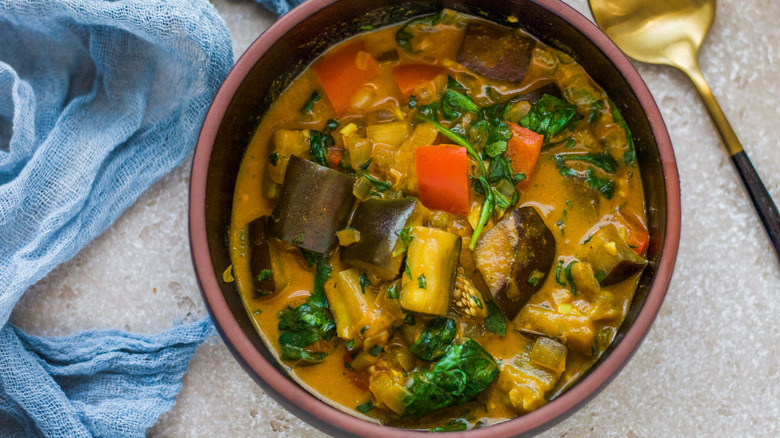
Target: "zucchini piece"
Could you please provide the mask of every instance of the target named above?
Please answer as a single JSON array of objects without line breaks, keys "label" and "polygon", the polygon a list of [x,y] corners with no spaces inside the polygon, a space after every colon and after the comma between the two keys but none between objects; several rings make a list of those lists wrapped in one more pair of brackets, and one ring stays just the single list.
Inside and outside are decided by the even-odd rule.
[{"label": "zucchini piece", "polygon": [[[393,321],[392,315],[386,315],[377,307],[373,293],[363,289],[360,284],[360,272],[354,268],[335,273],[325,284],[324,291],[336,324],[336,332],[339,337],[346,340],[354,339],[360,334],[368,335],[389,328]],[[370,327],[372,330],[361,333],[365,327]]]},{"label": "zucchini piece", "polygon": [[402,288],[400,296],[401,307],[408,311],[440,316],[446,315],[451,301],[455,282],[462,241],[461,237],[455,234],[429,227],[415,226],[411,232],[412,238],[407,251],[406,269],[402,276]]},{"label": "zucchini piece", "polygon": [[516,329],[527,334],[541,335],[559,340],[573,351],[589,357],[593,352],[595,334],[594,323],[590,318],[577,312],[561,313],[542,305],[529,305],[523,307],[518,315]]},{"label": "zucchini piece", "polygon": [[288,163],[279,199],[269,221],[269,234],[283,241],[291,243],[309,251],[326,255],[333,247],[336,240],[336,232],[345,228],[355,199],[352,193],[354,178],[339,172],[292,155]]},{"label": "zucchini piece", "polygon": [[592,234],[578,249],[576,256],[579,260],[590,264],[596,277],[602,285],[611,285],[627,279],[641,270],[647,265],[647,261],[632,250],[621,236],[614,224],[608,224]]},{"label": "zucchini piece", "polygon": [[528,206],[516,209],[483,235],[477,244],[474,253],[475,265],[482,275],[495,301],[510,321],[515,317],[526,302],[542,285],[554,261],[555,253],[555,239],[535,208]]},{"label": "zucchini piece", "polygon": [[247,225],[249,260],[250,271],[253,281],[254,288],[253,292],[254,298],[270,295],[280,290],[286,286],[287,280],[284,274],[283,266],[278,259],[278,255],[267,234],[267,230],[268,216],[261,216]]},{"label": "zucchini piece", "polygon": [[521,82],[524,78],[536,44],[534,40],[522,34],[517,30],[493,24],[483,23],[473,23],[468,25],[465,36],[456,60],[465,67],[487,78],[503,81],[514,82]]},{"label": "zucchini piece", "polygon": [[397,276],[400,270],[404,254],[397,251],[402,244],[399,234],[401,230],[411,225],[415,222],[419,223],[418,199],[411,197],[394,200],[385,200],[374,198],[369,199],[359,205],[354,212],[350,226],[360,233],[360,240],[342,249],[341,254],[341,261],[371,273],[384,280],[391,280]]}]

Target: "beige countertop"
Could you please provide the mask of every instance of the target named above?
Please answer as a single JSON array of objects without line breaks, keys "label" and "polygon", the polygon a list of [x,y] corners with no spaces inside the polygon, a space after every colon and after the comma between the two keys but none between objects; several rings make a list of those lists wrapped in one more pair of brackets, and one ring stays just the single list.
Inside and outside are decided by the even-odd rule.
[{"label": "beige countertop", "polygon": [[[780,266],[746,195],[692,86],[682,74],[670,68],[635,64],[659,104],[674,145],[682,187],[682,236],[674,278],[654,326],[630,363],[604,391],[579,411],[541,436],[546,437],[779,436],[780,426]],[[12,315],[12,322],[37,335],[62,335],[89,328],[113,328],[150,333],[169,328],[176,320],[196,320],[206,315],[190,261],[187,231],[187,200],[190,160],[150,188],[114,225],[71,260],[57,268],[25,294]],[[780,200],[780,2],[772,0],[720,0],[714,24],[699,58],[703,72],[773,197]],[[285,437],[324,436],[276,404],[248,377],[219,339],[204,344],[195,355],[176,404],[148,433],[154,437],[222,436]],[[230,28],[237,58],[275,18],[250,1],[212,0]],[[589,17],[586,0],[565,1]]]}]

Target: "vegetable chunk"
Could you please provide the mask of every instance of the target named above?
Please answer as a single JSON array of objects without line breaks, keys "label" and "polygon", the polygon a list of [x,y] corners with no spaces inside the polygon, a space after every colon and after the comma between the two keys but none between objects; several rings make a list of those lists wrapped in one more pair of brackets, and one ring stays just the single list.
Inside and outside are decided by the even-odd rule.
[{"label": "vegetable chunk", "polygon": [[462,240],[460,236],[438,229],[418,226],[413,228],[411,233],[412,239],[409,245],[405,272],[402,276],[402,289],[400,295],[400,302],[403,309],[409,311],[441,316],[446,315],[452,298]]},{"label": "vegetable chunk", "polygon": [[386,200],[371,198],[360,204],[353,215],[350,225],[360,233],[360,240],[343,249],[341,253],[341,260],[351,265],[368,271],[385,280],[391,280],[397,276],[400,270],[403,259],[403,251],[397,251],[402,244],[400,237],[402,230],[412,225],[418,204],[417,198],[408,197],[396,200]]},{"label": "vegetable chunk", "polygon": [[248,241],[248,245],[250,256],[250,271],[252,276],[254,287],[254,298],[270,295],[282,289],[287,283],[282,265],[278,260],[278,256],[272,247],[267,234],[267,225],[268,217],[264,216],[251,222],[247,227]]},{"label": "vegetable chunk", "polygon": [[577,253],[577,258],[590,264],[596,276],[602,285],[610,285],[623,281],[641,270],[647,265],[647,261],[634,252],[620,235],[617,229],[613,224],[609,224],[596,231],[580,248]]},{"label": "vegetable chunk", "polygon": [[524,79],[536,42],[514,30],[496,25],[483,23],[473,23],[468,25],[464,39],[457,57],[457,61],[467,68],[479,74],[492,79],[511,82],[519,82]]},{"label": "vegetable chunk", "polygon": [[465,215],[470,211],[468,169],[468,161],[466,149],[455,145],[437,145],[416,148],[416,171],[421,201],[428,209],[447,211],[452,213]]},{"label": "vegetable chunk", "polygon": [[516,209],[506,216],[480,239],[474,251],[474,260],[496,302],[509,320],[513,319],[535,291],[541,287],[553,263],[555,254],[555,239],[534,207],[526,206]]},{"label": "vegetable chunk", "polygon": [[355,199],[352,193],[354,179],[344,174],[296,156],[291,156],[288,165],[278,202],[272,213],[269,225],[269,234],[279,239],[293,244],[307,250],[322,254],[328,253],[335,244],[337,231],[344,229]]},{"label": "vegetable chunk", "polygon": [[322,59],[315,63],[313,67],[318,79],[337,114],[343,114],[350,108],[350,100],[360,87],[376,77],[378,73],[378,65],[374,59],[366,50],[365,42],[359,41],[349,45]]}]

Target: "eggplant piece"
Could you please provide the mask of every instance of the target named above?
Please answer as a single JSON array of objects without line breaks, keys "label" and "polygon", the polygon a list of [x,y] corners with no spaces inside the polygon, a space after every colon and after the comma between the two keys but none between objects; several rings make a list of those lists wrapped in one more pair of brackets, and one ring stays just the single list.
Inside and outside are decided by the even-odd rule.
[{"label": "eggplant piece", "polygon": [[354,212],[350,225],[360,233],[360,240],[346,247],[341,250],[341,261],[371,273],[384,280],[391,280],[397,276],[400,270],[404,255],[402,252],[394,255],[397,248],[403,244],[398,236],[402,229],[410,226],[417,210],[418,202],[417,198],[409,197],[395,200],[369,199],[359,205]]},{"label": "eggplant piece", "polygon": [[535,41],[516,30],[488,23],[472,23],[467,26],[466,32],[456,60],[465,67],[485,77],[501,81],[520,83],[524,79],[535,45]]},{"label": "eggplant piece", "polygon": [[564,314],[540,305],[529,305],[523,307],[518,316],[515,328],[520,332],[533,335],[540,335],[559,340],[573,351],[589,357],[593,352],[591,347],[595,345],[595,330],[593,321],[586,315],[571,313]]},{"label": "eggplant piece", "polygon": [[461,237],[449,232],[433,228],[417,226],[412,228],[412,239],[407,251],[406,269],[402,276],[402,289],[400,295],[400,303],[402,308],[408,311],[440,316],[446,315],[450,305],[455,282],[462,241]]},{"label": "eggplant piece", "polygon": [[532,90],[520,97],[521,100],[526,100],[532,105],[536,103],[540,100],[543,95],[547,94],[557,98],[565,101],[560,89],[554,82],[550,82],[546,84]]},{"label": "eggplant piece", "polygon": [[614,224],[608,224],[595,232],[584,240],[577,252],[576,256],[579,260],[590,264],[596,277],[602,285],[611,285],[625,280],[640,271],[647,265],[647,261],[632,250],[621,236]]},{"label": "eggplant piece", "polygon": [[474,252],[474,259],[477,268],[481,273],[495,301],[510,321],[515,317],[526,302],[542,285],[554,262],[556,242],[554,237],[535,208],[528,206],[515,209],[487,232],[479,239]]},{"label": "eggplant piece", "polygon": [[335,233],[345,227],[355,200],[352,190],[355,181],[352,177],[296,156],[290,156],[278,202],[270,217],[269,226],[269,234],[283,241],[291,243],[309,251],[325,255],[332,249],[336,241]]},{"label": "eggplant piece", "polygon": [[253,292],[254,298],[270,295],[278,290],[276,279],[282,276],[278,269],[274,271],[273,255],[267,233],[267,228],[268,216],[262,216],[249,223],[247,227],[249,258],[250,271],[253,281]]}]

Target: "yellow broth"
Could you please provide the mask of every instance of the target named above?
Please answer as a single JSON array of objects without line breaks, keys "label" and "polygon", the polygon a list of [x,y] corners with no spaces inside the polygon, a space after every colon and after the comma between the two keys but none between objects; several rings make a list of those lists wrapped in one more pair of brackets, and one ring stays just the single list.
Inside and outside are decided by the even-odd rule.
[{"label": "yellow broth", "polygon": [[[256,297],[250,268],[246,236],[248,223],[273,212],[280,185],[269,176],[269,155],[275,151],[273,137],[276,130],[325,130],[326,120],[337,119],[340,125],[333,133],[337,147],[343,148],[338,131],[354,121],[363,130],[365,125],[409,119],[412,111],[392,77],[392,69],[399,65],[425,63],[442,67],[446,74],[465,85],[474,102],[481,107],[506,100],[546,83],[555,82],[570,103],[577,104],[582,90],[597,97],[603,107],[594,109],[591,103],[577,105],[577,111],[583,117],[570,137],[575,142],[543,148],[528,186],[520,191],[517,206],[534,206],[555,238],[555,262],[541,285],[527,303],[562,315],[575,314],[591,319],[595,335],[590,352],[568,350],[562,374],[544,387],[541,400],[530,396],[523,406],[514,385],[530,377],[517,375],[519,367],[508,369],[514,361],[527,361],[536,341],[534,334],[518,330],[517,321],[506,321],[506,337],[491,333],[458,312],[453,303],[447,315],[458,323],[458,337],[471,337],[501,363],[499,377],[472,401],[432,412],[418,419],[402,418],[376,401],[368,388],[371,372],[381,372],[386,358],[380,354],[378,362],[360,371],[344,365],[352,360],[343,338],[322,363],[300,367],[280,360],[294,379],[324,400],[341,409],[385,424],[416,428],[428,428],[463,423],[465,427],[482,426],[509,419],[537,407],[580,377],[609,345],[627,312],[641,271],[625,280],[599,289],[597,298],[587,299],[562,284],[557,261],[570,262],[586,237],[610,222],[623,234],[634,232],[624,219],[633,212],[640,223],[646,220],[639,167],[624,164],[622,158],[628,148],[625,131],[614,118],[606,95],[569,56],[537,42],[525,77],[520,84],[493,80],[475,74],[455,61],[467,23],[481,20],[453,14],[450,22],[424,34],[424,47],[414,54],[398,48],[395,37],[401,25],[370,31],[349,39],[323,55],[323,59],[338,48],[360,40],[374,59],[394,50],[399,59],[378,66],[378,74],[369,84],[376,94],[367,109],[351,109],[338,118],[311,67],[301,74],[263,116],[242,162],[236,183],[229,240],[235,282],[252,322],[270,350],[280,356],[278,313],[303,303],[313,290],[314,274],[294,245],[275,241],[288,285],[270,296]],[[563,177],[553,157],[560,153],[606,151],[621,164],[610,177],[614,182],[614,195],[609,200],[580,180]],[[396,145],[374,144],[371,154],[373,160],[367,171],[376,177],[394,183],[394,188],[409,192],[409,158],[404,158]],[[473,228],[467,217],[424,210],[422,224],[447,230],[463,237],[461,264],[474,266],[468,244]],[[338,249],[328,258],[334,274],[350,267],[341,262]],[[323,95],[307,115],[300,113],[314,90]],[[375,281],[366,291],[368,301],[385,291]],[[491,296],[480,278],[472,280],[486,299]],[[373,409],[360,414],[355,407],[374,401]],[[471,191],[472,207],[479,210],[481,197]],[[439,98],[444,78],[433,80]],[[500,218],[495,214],[485,227],[487,232]],[[412,372],[430,365],[418,359]],[[453,143],[439,134],[435,143]],[[397,331],[387,342],[401,342]],[[567,163],[582,170],[583,164]]]}]

